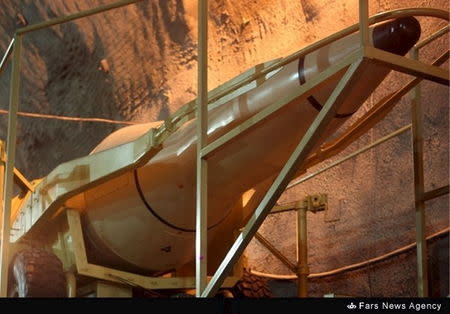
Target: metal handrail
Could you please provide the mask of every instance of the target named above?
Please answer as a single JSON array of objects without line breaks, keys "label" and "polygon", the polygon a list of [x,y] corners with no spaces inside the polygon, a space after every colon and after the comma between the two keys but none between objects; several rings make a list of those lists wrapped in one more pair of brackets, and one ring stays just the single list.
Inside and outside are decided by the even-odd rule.
[{"label": "metal handrail", "polygon": [[[359,30],[359,23],[356,23],[341,31],[316,42],[274,63],[258,72],[243,79],[225,88],[225,85],[221,85],[208,93],[208,104],[212,103],[251,82],[278,69],[283,66],[299,58],[319,49],[333,42],[351,34]],[[424,8],[408,8],[406,9],[397,9],[376,14],[368,19],[369,25],[396,18],[414,16],[433,17],[449,21],[450,20],[448,12],[440,9]],[[160,129],[173,129],[173,125],[196,111],[196,100],[194,100],[178,109],[169,120],[167,124],[161,125]]]},{"label": "metal handrail", "polygon": [[21,35],[39,30],[78,19],[108,11],[113,9],[118,8],[139,2],[144,0],[122,0],[114,3],[101,6],[95,8],[56,18],[36,24],[27,26],[22,28],[19,28],[16,32],[17,35]]},{"label": "metal handrail", "polygon": [[304,182],[309,180],[318,175],[346,161],[374,147],[385,142],[390,139],[399,135],[411,129],[411,124],[409,124],[401,128],[400,128],[393,132],[356,151],[338,160],[333,162],[327,166],[316,171],[304,177],[291,182],[286,189],[289,189]]},{"label": "metal handrail", "polygon": [[427,45],[436,40],[442,36],[449,32],[450,28],[449,24],[434,33],[428,37],[421,41],[416,44],[413,48],[414,49],[420,49]]},{"label": "metal handrail", "polygon": [[[17,29],[15,35],[20,35],[21,35],[39,30],[53,26],[71,21],[101,13],[117,8],[123,7],[131,4],[139,2],[144,0],[122,0],[114,3],[101,6],[91,9],[60,17],[32,25],[31,25]],[[14,36],[9,45],[0,63],[0,74],[3,67],[6,63],[12,51],[13,46],[15,41],[15,36]]]}]

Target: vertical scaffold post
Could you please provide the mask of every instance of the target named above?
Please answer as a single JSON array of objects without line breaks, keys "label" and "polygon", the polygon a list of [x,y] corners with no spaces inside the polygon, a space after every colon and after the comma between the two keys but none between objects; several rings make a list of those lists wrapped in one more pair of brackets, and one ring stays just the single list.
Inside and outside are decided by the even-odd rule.
[{"label": "vertical scaffold post", "polygon": [[196,296],[200,297],[205,289],[207,282],[207,160],[201,156],[201,149],[207,145],[208,113],[207,108],[208,102],[207,73],[207,22],[208,0],[198,0],[198,84],[197,107],[197,147],[196,188],[196,283]]},{"label": "vertical scaffold post", "polygon": [[308,209],[304,206],[303,206],[297,210],[297,256],[298,262],[297,266],[298,288],[298,297],[304,298],[308,296],[308,280],[309,270],[307,258],[307,211]]},{"label": "vertical scaffold post", "polygon": [[7,297],[8,265],[9,260],[8,255],[10,232],[10,219],[11,207],[14,179],[14,166],[16,146],[17,114],[19,104],[20,88],[20,59],[22,40],[22,35],[16,35],[14,43],[11,78],[8,121],[6,162],[3,195],[2,231],[1,237],[0,258],[0,297]]},{"label": "vertical scaffold post", "polygon": [[67,271],[65,275],[66,279],[67,291],[67,297],[71,298],[75,298],[76,296],[77,285],[76,281],[76,277],[74,273],[75,272],[70,271],[68,273]]},{"label": "vertical scaffold post", "polygon": [[[5,217],[3,207],[4,209],[3,198],[4,185],[5,175],[6,155],[5,151],[6,147],[6,143],[0,140],[0,207],[1,211],[0,222],[1,231],[0,238],[0,251],[3,255],[2,249],[4,245],[2,234],[3,234]],[[7,282],[7,278],[5,279],[2,275],[7,268],[7,263],[4,263],[2,259],[0,259],[0,280]],[[0,297],[5,297],[6,291],[4,295],[3,291],[8,287],[2,288],[1,287],[4,285],[0,285],[0,293]]]},{"label": "vertical scaffold post", "polygon": [[[412,135],[413,155],[414,177],[414,186],[415,208],[417,255],[417,281],[418,297],[428,297],[428,278],[427,255],[427,247],[425,229],[426,219],[425,215],[424,188],[423,152],[423,137],[422,118],[421,93],[420,84],[414,88],[412,95]],[[411,52],[412,58],[418,60],[419,56],[418,49],[414,48]]]},{"label": "vertical scaffold post", "polygon": [[360,35],[361,45],[362,47],[370,45],[369,44],[369,17],[368,0],[359,0],[359,19]]}]

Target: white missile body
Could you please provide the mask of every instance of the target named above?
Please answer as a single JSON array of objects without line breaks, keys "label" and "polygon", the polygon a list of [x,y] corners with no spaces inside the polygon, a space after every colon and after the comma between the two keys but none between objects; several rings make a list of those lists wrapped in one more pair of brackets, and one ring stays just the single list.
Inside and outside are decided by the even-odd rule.
[{"label": "white missile body", "polygon": [[[196,119],[184,125],[165,140],[163,147],[145,166],[109,181],[85,193],[86,209],[82,217],[89,256],[96,262],[120,268],[152,273],[176,269],[192,261],[194,256],[195,219]],[[224,224],[233,206],[244,193],[262,181],[275,177],[314,119],[343,74],[344,70],[327,80],[319,88],[302,95],[237,139],[219,150],[210,157],[208,163],[208,237],[214,240],[219,225]],[[332,43],[267,75],[263,83],[252,82],[250,90],[226,101],[219,100],[209,109],[208,136],[210,142],[284,96],[292,93],[303,83],[358,49],[360,44],[359,34],[355,33]],[[357,110],[391,70],[376,63],[365,63],[363,70],[364,79],[353,85],[322,139],[326,139]],[[414,18],[407,18],[388,22],[371,29],[370,36],[374,46],[394,53],[405,54],[414,44],[420,36],[420,26]],[[143,124],[123,128],[113,133],[102,141],[92,153],[98,152],[134,140],[151,128],[154,124]],[[228,225],[229,232],[241,226]]]}]

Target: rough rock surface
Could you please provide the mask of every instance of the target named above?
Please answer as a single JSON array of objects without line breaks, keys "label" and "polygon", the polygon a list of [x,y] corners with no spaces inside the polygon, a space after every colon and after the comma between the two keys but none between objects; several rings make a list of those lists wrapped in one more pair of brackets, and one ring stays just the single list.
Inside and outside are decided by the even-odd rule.
[{"label": "rough rock surface", "polygon": [[[27,35],[22,56],[22,74],[21,111],[84,117],[96,117],[141,122],[163,119],[196,95],[196,0],[146,0],[141,3]],[[329,212],[308,215],[309,259],[311,272],[319,272],[350,264],[382,254],[415,241],[411,138],[407,132],[286,192],[279,202],[286,202],[300,198],[307,193],[327,193],[329,197]],[[210,2],[209,29],[209,86],[213,88],[258,63],[286,55],[356,22],[357,18],[357,1],[302,0],[295,1],[248,0],[240,2],[220,0]],[[30,179],[43,176],[60,163],[87,154],[107,135],[120,126],[107,124],[19,118],[17,165]],[[416,296],[415,254],[413,252],[363,270],[311,282],[311,295],[318,296],[331,292],[342,295],[363,296]],[[424,101],[426,190],[449,184],[449,113],[448,88],[431,83],[424,83],[422,88]],[[5,0],[0,2],[0,52],[5,50],[16,28],[23,26],[24,18],[30,24],[112,2],[104,0],[77,1],[73,0]],[[296,259],[295,214],[286,213],[269,217],[259,231],[292,260]],[[405,96],[387,118],[338,156],[314,168],[311,172],[411,122],[409,100]],[[256,270],[287,275],[288,271],[254,239],[246,252],[250,266]],[[370,14],[402,7],[430,7],[449,10],[448,0],[415,0],[411,1],[371,0]],[[448,196],[427,203],[427,234],[448,227]],[[356,115],[362,115],[379,99],[408,80],[407,75],[393,74],[376,92]],[[441,54],[448,45],[448,37],[444,36],[421,53],[421,59],[429,61]],[[10,72],[10,66],[0,76],[0,109],[7,109]],[[424,37],[446,24],[435,19],[420,18]],[[6,115],[0,116],[0,138],[6,138]],[[102,59],[108,62],[109,72],[99,65]]]}]

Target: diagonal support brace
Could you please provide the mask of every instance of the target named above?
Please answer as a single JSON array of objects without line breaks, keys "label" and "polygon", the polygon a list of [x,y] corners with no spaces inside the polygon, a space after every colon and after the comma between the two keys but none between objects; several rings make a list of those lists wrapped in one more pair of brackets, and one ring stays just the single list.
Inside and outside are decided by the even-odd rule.
[{"label": "diagonal support brace", "polygon": [[211,297],[218,291],[224,279],[231,270],[235,262],[243,252],[246,247],[253,237],[285,188],[306,159],[314,146],[333,117],[339,106],[345,97],[346,92],[356,80],[360,79],[360,75],[361,64],[365,61],[358,59],[349,68],[330,96],[323,108],[319,113],[286,163],[248,222],[244,229],[239,235],[203,292],[201,297]]}]

